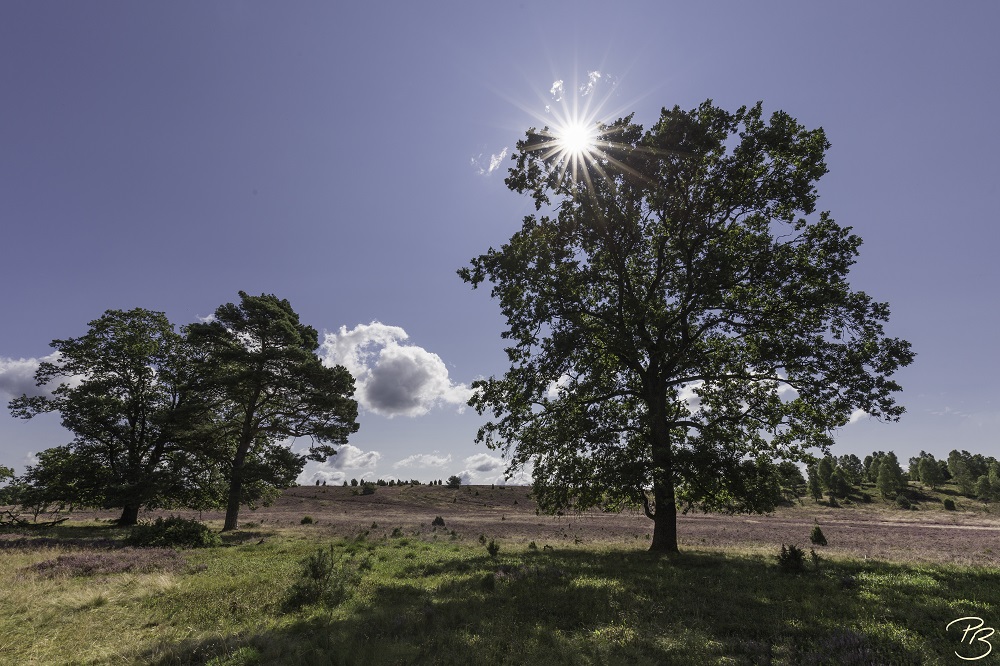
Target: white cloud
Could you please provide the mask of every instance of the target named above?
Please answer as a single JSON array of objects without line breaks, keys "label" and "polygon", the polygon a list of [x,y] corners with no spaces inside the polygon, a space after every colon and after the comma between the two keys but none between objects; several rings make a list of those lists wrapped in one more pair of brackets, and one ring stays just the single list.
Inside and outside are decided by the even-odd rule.
[{"label": "white cloud", "polygon": [[466,458],[464,462],[469,469],[479,473],[491,472],[504,467],[503,459],[484,453],[480,453]]},{"label": "white cloud", "polygon": [[571,379],[569,375],[564,373],[560,376],[558,380],[551,382],[547,388],[545,395],[546,398],[551,401],[558,400],[560,397],[560,391],[566,389],[570,385]]},{"label": "white cloud", "polygon": [[[40,359],[32,358],[26,359],[22,358],[16,359],[0,357],[0,395],[9,398],[16,398],[26,394],[30,396],[47,395],[47,391],[35,384],[34,375],[41,362],[56,362],[59,358],[59,352],[54,352]],[[79,383],[79,378],[73,377],[63,381],[72,385]]]},{"label": "white cloud", "polygon": [[374,469],[381,458],[381,453],[374,451],[370,451],[366,452],[355,446],[348,444],[342,446],[337,450],[337,454],[328,458],[324,465],[336,470],[357,469]]},{"label": "white cloud", "polygon": [[504,147],[502,151],[497,154],[491,155],[490,163],[488,173],[491,173],[500,167],[502,160],[506,157],[507,153],[507,147]]},{"label": "white cloud", "polygon": [[849,418],[848,424],[853,424],[859,422],[863,417],[870,416],[867,412],[860,408],[853,411]]},{"label": "white cloud", "polygon": [[443,467],[452,461],[452,454],[442,455],[436,451],[431,454],[415,454],[394,463],[393,467],[397,469],[403,467]]},{"label": "white cloud", "polygon": [[549,91],[554,101],[562,101],[565,90],[564,81],[560,79],[553,82],[552,86]]},{"label": "white cloud", "polygon": [[678,396],[679,401],[685,403],[688,409],[692,414],[698,411],[701,407],[701,398],[695,391],[705,383],[699,379],[698,381],[688,383],[683,385],[680,390]]},{"label": "white cloud", "polygon": [[377,451],[365,451],[355,446],[348,444],[342,446],[337,450],[337,454],[329,457],[326,461],[319,463],[309,461],[297,480],[298,483],[307,485],[314,484],[316,480],[325,481],[329,484],[340,485],[350,477],[363,479],[374,478],[377,465],[383,454]]},{"label": "white cloud", "polygon": [[602,76],[601,71],[592,71],[588,73],[588,82],[585,84],[580,86],[579,90],[582,97],[591,94],[600,81]]},{"label": "white cloud", "polygon": [[470,160],[472,167],[480,175],[488,176],[501,167],[503,161],[506,157],[508,152],[508,147],[505,146],[499,153],[494,153],[490,155],[488,161],[483,153],[473,156]]},{"label": "white cloud", "polygon": [[343,325],[337,334],[327,333],[321,349],[326,365],[343,364],[356,379],[356,396],[361,406],[368,410],[390,418],[396,416],[420,416],[440,405],[455,405],[462,411],[473,391],[465,385],[452,383],[446,366],[439,356],[415,345],[399,344],[409,337],[402,328],[374,322],[366,325],[362,324],[349,331]]}]

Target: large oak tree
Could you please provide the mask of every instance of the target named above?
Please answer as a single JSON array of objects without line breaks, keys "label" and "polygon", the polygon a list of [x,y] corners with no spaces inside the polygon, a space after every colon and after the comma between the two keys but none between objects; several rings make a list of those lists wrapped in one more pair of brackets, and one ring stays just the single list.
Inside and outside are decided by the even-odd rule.
[{"label": "large oak tree", "polygon": [[128,311],[110,310],[89,324],[89,330],[81,337],[55,340],[50,344],[58,353],[57,360],[42,362],[34,375],[38,386],[47,389],[42,395],[24,395],[10,402],[12,415],[29,419],[41,413],[59,412],[63,426],[75,435],[71,444],[42,452],[36,465],[30,466],[16,486],[22,501],[38,506],[79,504],[122,509],[120,524],[136,524],[139,509],[174,505],[171,489],[179,485],[187,466],[182,435],[197,410],[192,408],[198,397],[186,389],[184,341],[163,313],[137,308]]},{"label": "large oak tree", "polygon": [[[240,291],[240,304],[228,303],[217,308],[211,321],[187,326],[188,341],[200,352],[202,390],[217,403],[216,423],[211,433],[206,433],[219,459],[228,487],[224,530],[237,529],[240,506],[268,488],[282,488],[293,484],[307,459],[322,461],[335,454],[335,446],[347,443],[348,435],[358,430],[353,378],[344,366],[325,367],[316,353],[319,343],[317,330],[301,323],[288,301],[269,294],[252,296]],[[292,452],[283,442],[294,437],[310,437],[310,449],[304,456]]]},{"label": "large oak tree", "polygon": [[642,505],[654,524],[652,551],[677,551],[676,508],[733,511],[768,511],[779,495],[774,460],[803,460],[812,447],[829,447],[834,433],[859,409],[879,419],[896,420],[905,410],[894,401],[900,387],[890,377],[914,358],[908,343],[883,333],[890,308],[848,285],[848,273],[862,240],[824,212],[816,214],[817,180],[827,171],[824,156],[829,144],[822,129],[809,130],[782,111],[765,118],[760,104],[728,113],[708,101],[693,110],[666,109],[648,131],[626,118],[597,127],[595,142],[580,149],[550,129],[530,130],[519,144],[506,183],[511,190],[532,195],[538,214],[528,215],[507,244],[476,257],[458,274],[475,288],[488,281],[507,321],[509,369],[503,377],[479,381],[470,404],[493,418],[479,431],[478,440],[509,455],[510,473],[519,468],[532,469],[538,501],[545,508]]}]

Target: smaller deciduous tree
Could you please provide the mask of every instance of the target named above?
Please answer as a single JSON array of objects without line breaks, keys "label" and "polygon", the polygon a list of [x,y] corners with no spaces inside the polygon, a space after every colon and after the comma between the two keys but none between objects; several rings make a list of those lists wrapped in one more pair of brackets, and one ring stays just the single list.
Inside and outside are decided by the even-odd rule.
[{"label": "smaller deciduous tree", "polygon": [[817,473],[823,488],[827,490],[832,489],[832,476],[835,468],[834,463],[834,458],[828,454],[820,460],[817,466]]},{"label": "smaller deciduous tree", "polygon": [[804,494],[806,490],[806,481],[798,465],[791,461],[782,461],[776,465],[776,469],[781,489],[784,496],[787,500],[792,500]]},{"label": "smaller deciduous tree", "polygon": [[823,493],[823,489],[816,470],[816,466],[813,465],[807,468],[808,483],[808,487],[810,495],[817,502],[822,499]]},{"label": "smaller deciduous tree", "polygon": [[993,489],[988,476],[986,474],[979,477],[975,486],[975,494],[977,498],[984,502],[990,502],[993,498]]},{"label": "smaller deciduous tree", "polygon": [[832,495],[838,498],[845,498],[850,495],[851,487],[847,481],[844,472],[839,468],[835,468],[831,476],[831,483],[829,491]]},{"label": "smaller deciduous tree", "polygon": [[918,473],[920,481],[932,489],[936,488],[942,484],[944,480],[941,469],[937,462],[931,454],[922,458],[918,464]]},{"label": "smaller deciduous tree", "polygon": [[879,471],[879,465],[885,453],[881,451],[875,451],[864,459],[865,477],[868,482],[876,485]]},{"label": "smaller deciduous tree", "polygon": [[860,458],[854,454],[847,454],[839,457],[837,461],[837,468],[840,469],[844,477],[848,484],[853,485],[860,484],[864,476],[864,466]]},{"label": "smaller deciduous tree", "polygon": [[883,456],[879,463],[877,481],[877,487],[884,498],[893,499],[905,486],[902,470],[899,465],[896,455],[890,451]]},{"label": "smaller deciduous tree", "polygon": [[447,486],[451,488],[457,488],[461,486],[462,480],[460,476],[456,475],[453,475],[448,478],[447,482]]}]

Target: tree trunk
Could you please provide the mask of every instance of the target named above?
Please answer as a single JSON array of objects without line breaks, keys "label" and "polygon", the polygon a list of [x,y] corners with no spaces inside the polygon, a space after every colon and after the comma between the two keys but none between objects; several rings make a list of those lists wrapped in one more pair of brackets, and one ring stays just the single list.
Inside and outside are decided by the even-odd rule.
[{"label": "tree trunk", "polygon": [[133,505],[128,505],[124,507],[121,517],[118,519],[117,523],[122,526],[132,526],[137,524],[138,520],[138,515],[140,508],[138,504]]},{"label": "tree trunk", "polygon": [[[669,555],[678,553],[676,520],[677,516],[675,491],[673,483],[672,462],[672,454],[669,428],[660,409],[655,409],[652,414],[652,428],[653,494],[655,509],[652,513],[647,506],[646,513],[654,522],[654,528],[650,551]],[[662,400],[654,404],[663,405]]]},{"label": "tree trunk", "polygon": [[667,554],[678,554],[677,533],[677,516],[676,503],[672,484],[669,480],[665,483],[657,483],[654,489],[655,510],[653,514],[654,528],[651,545],[649,551]]},{"label": "tree trunk", "polygon": [[222,532],[238,529],[238,518],[240,509],[242,494],[243,471],[245,460],[249,446],[241,446],[238,450],[233,465],[228,496],[227,509],[225,521]]}]

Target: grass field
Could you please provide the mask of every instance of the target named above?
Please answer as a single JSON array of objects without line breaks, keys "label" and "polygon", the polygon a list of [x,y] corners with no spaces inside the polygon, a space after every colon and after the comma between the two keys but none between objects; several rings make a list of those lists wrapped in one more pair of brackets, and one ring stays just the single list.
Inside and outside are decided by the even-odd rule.
[{"label": "grass field", "polygon": [[[987,651],[987,642],[960,642],[965,624],[945,630],[951,620],[976,615],[988,626],[1000,626],[1000,572],[995,563],[1000,527],[987,515],[918,511],[892,513],[880,506],[832,509],[804,504],[767,517],[694,517],[681,525],[683,554],[673,559],[651,556],[629,516],[538,517],[524,489],[404,489],[361,498],[339,488],[294,488],[273,508],[252,513],[240,531],[225,535],[223,547],[180,551],[121,548],[124,531],[105,522],[72,520],[50,529],[8,530],[0,536],[0,664],[471,664],[956,664]],[[972,550],[956,561],[934,544],[932,558],[918,552],[893,558],[868,557],[838,546],[838,538],[884,537],[887,522],[915,528],[913,535],[974,535]],[[790,527],[807,553],[804,572],[790,573],[779,568],[771,532],[746,530],[769,522]],[[325,597],[311,604],[300,596],[303,561],[323,549],[330,555],[332,576]],[[819,519],[831,545],[814,548],[821,558],[817,568],[809,557],[808,528]],[[688,532],[706,522],[715,532]],[[490,540],[500,547],[495,557],[487,551]],[[430,525],[439,514],[446,525]],[[993,653],[977,663],[1000,659]],[[315,523],[299,524],[307,514]]]}]

